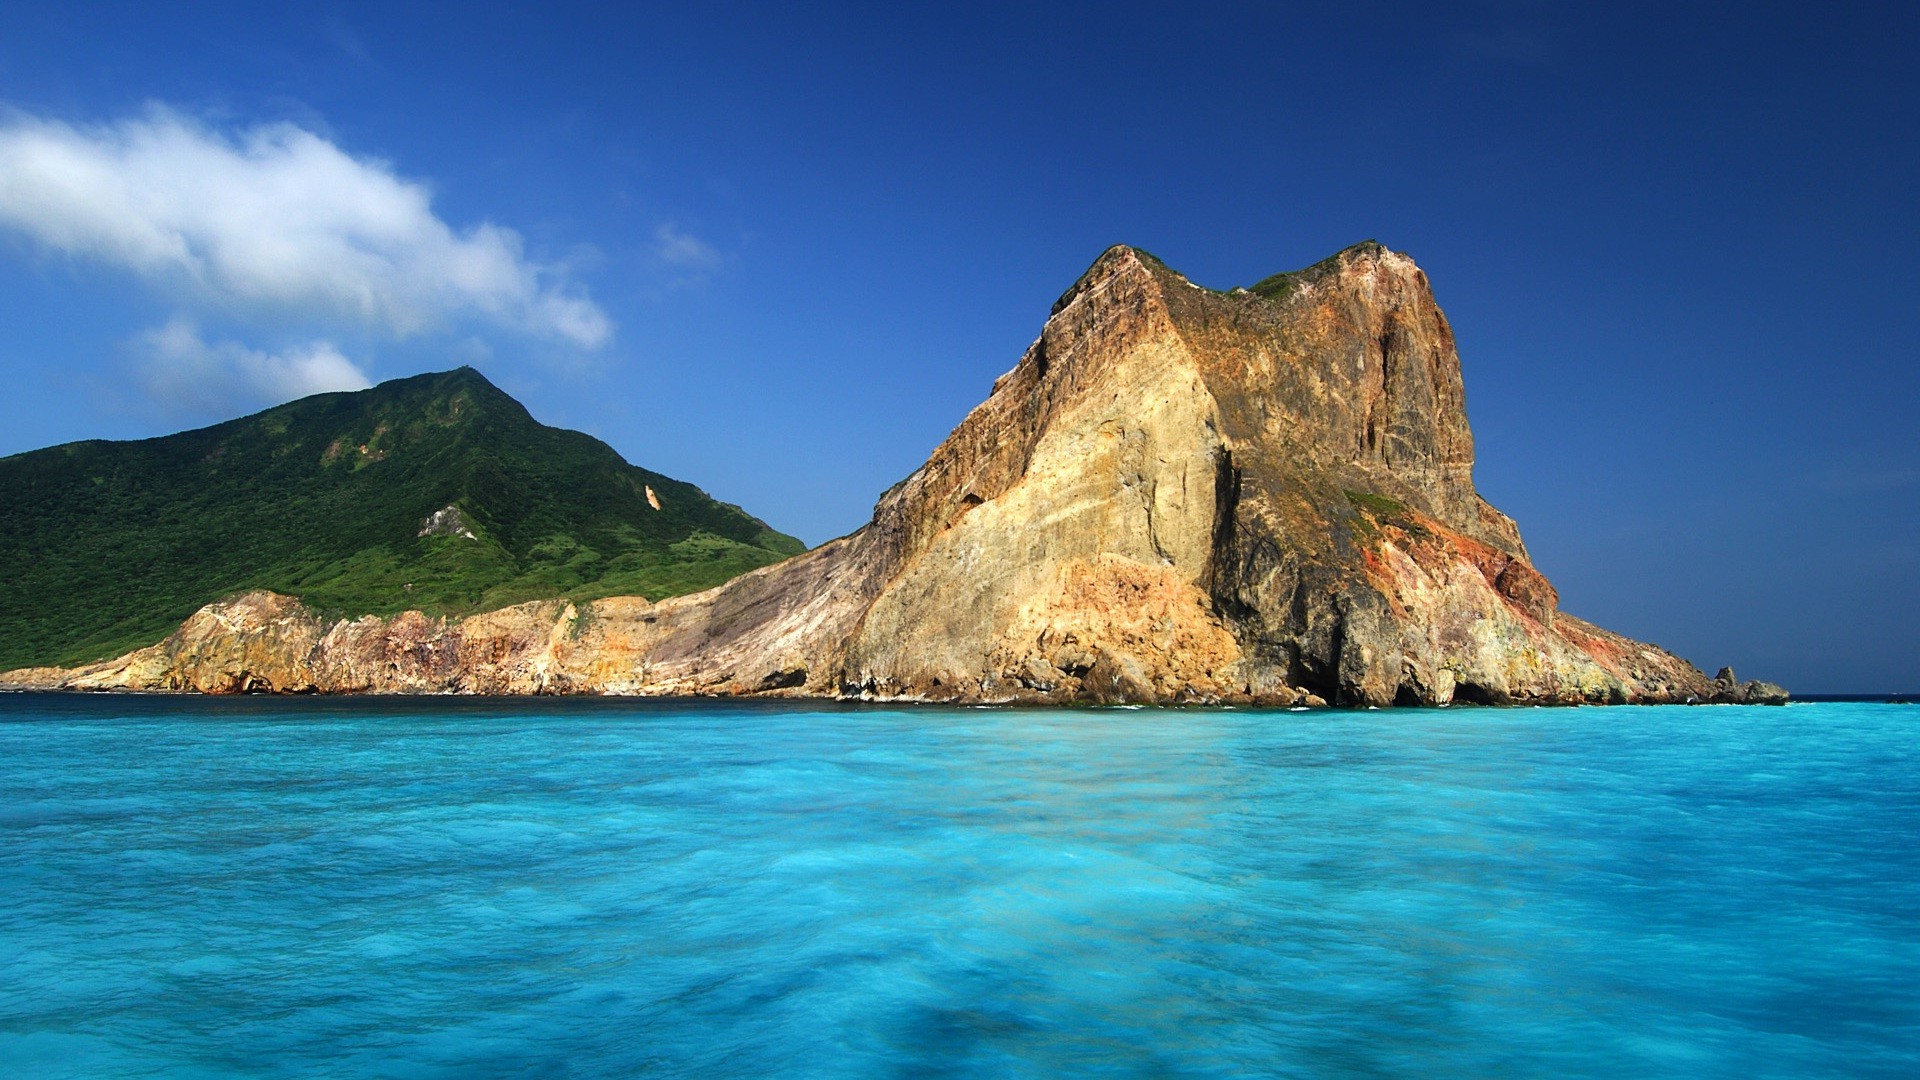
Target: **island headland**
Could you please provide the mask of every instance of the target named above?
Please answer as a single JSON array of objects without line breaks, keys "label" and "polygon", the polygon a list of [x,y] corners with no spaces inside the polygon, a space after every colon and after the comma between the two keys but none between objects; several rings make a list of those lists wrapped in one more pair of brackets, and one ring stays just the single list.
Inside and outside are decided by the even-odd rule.
[{"label": "island headland", "polygon": [[1406,256],[1366,241],[1310,267],[1227,292],[1199,287],[1138,248],[1110,248],[1057,300],[1036,341],[919,469],[882,495],[868,524],[851,534],[692,595],[531,601],[459,617],[417,612],[330,618],[290,595],[257,590],[202,607],[160,643],[105,661],[0,675],[9,688],[297,693],[747,695],[937,702],[1406,705],[1785,701],[1779,686],[1706,675],[1681,658],[1560,612],[1556,590],[1533,566],[1515,523],[1476,493],[1459,355],[1425,274]]},{"label": "island headland", "polygon": [[367,390],[314,395],[209,427],[149,439],[68,443],[0,459],[0,670],[35,665],[76,666],[152,644],[206,604],[258,589],[296,595],[318,613],[391,616],[410,609],[456,617],[536,599],[642,595],[655,599],[703,590],[805,550],[807,545],[693,486],[627,463],[611,446],[580,432],[548,427],[475,370],[463,368],[388,381]]}]

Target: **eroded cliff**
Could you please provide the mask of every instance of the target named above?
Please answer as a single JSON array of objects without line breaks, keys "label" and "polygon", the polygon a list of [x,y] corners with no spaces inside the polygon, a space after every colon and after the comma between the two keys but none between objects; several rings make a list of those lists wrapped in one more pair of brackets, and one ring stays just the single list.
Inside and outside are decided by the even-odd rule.
[{"label": "eroded cliff", "polygon": [[861,531],[706,592],[651,604],[636,598],[527,604],[452,622],[414,614],[326,623],[289,598],[258,593],[206,608],[160,645],[84,669],[14,672],[3,680],[17,686],[235,691],[841,695],[934,701],[1388,703],[1769,700],[1785,696],[1774,686],[1710,680],[1682,659],[1558,612],[1556,591],[1532,566],[1515,524],[1477,495],[1457,350],[1425,276],[1411,259],[1368,242],[1305,270],[1227,294],[1199,288],[1137,249],[1111,248],[1056,304],[1037,341],[920,469],[885,494]]}]

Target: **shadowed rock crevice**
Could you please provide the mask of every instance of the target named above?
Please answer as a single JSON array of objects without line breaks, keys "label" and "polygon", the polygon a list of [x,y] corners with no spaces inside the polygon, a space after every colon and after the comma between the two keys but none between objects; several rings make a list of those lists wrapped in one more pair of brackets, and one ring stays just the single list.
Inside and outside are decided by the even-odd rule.
[{"label": "shadowed rock crevice", "polygon": [[1516,526],[1474,491],[1472,439],[1453,334],[1412,259],[1370,242],[1242,291],[1204,290],[1135,248],[1111,248],[1056,302],[1037,340],[919,469],[879,498],[871,523],[851,535],[706,592],[651,604],[637,598],[523,605],[454,622],[418,616],[324,622],[288,598],[259,594],[206,608],[160,645],[87,669],[12,673],[12,685],[272,691],[828,695],[900,700],[1415,705],[1775,699],[1774,686],[1709,679],[1680,658],[1559,613],[1557,592],[1531,564]]}]

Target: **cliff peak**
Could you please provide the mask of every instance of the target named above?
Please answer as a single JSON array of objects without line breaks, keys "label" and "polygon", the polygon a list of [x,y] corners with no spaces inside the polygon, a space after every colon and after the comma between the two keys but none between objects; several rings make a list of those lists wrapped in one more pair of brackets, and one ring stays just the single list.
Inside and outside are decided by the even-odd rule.
[{"label": "cliff peak", "polygon": [[1199,284],[1146,249],[1121,243],[1106,249],[1055,302],[1049,314],[1057,314],[1096,283],[1113,274],[1138,269],[1146,271],[1164,285],[1180,284],[1200,292],[1225,297],[1252,297],[1269,300],[1284,300],[1305,286],[1309,287],[1327,277],[1345,274],[1380,274],[1403,275],[1418,280],[1424,288],[1426,279],[1412,256],[1396,251],[1370,238],[1346,247],[1304,268],[1274,273],[1247,286],[1218,289]]}]

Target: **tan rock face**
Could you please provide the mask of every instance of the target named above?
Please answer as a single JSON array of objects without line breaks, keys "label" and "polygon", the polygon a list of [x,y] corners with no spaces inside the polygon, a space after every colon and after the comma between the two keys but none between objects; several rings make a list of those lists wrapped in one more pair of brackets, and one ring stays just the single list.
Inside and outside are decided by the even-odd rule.
[{"label": "tan rock face", "polygon": [[652,604],[637,598],[525,604],[449,623],[416,614],[324,624],[289,598],[257,593],[203,609],[160,645],[81,670],[12,672],[12,685],[248,692],[539,693],[841,695],[942,701],[1394,703],[1705,700],[1724,690],[1679,658],[1558,613],[1555,590],[1531,565],[1516,527],[1475,493],[1458,353],[1423,273],[1406,257],[1368,243],[1255,293],[1204,291],[1132,248],[1109,250],[1056,305],[1038,340],[920,469],[883,496],[868,527],[708,592]]}]

